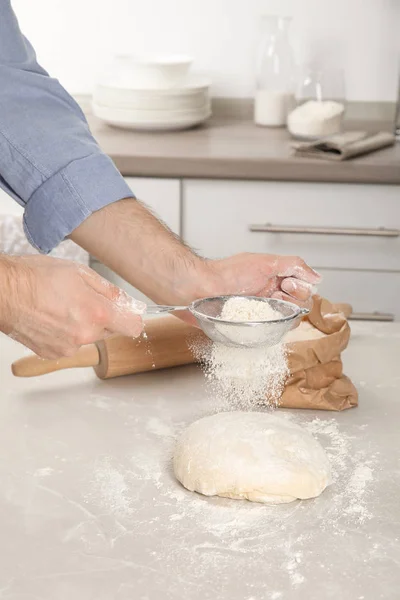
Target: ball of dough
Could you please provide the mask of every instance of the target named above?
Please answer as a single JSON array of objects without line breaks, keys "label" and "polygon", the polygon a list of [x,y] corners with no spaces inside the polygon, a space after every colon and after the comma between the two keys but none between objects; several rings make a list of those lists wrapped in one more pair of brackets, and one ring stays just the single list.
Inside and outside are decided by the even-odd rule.
[{"label": "ball of dough", "polygon": [[236,411],[220,413],[200,419],[189,426],[183,433],[176,446],[174,457],[174,471],[177,478],[188,490],[199,492],[208,496],[216,495],[226,497],[275,504],[316,497],[324,490],[331,480],[329,461],[322,447],[306,430],[286,419],[260,412],[246,412]]}]

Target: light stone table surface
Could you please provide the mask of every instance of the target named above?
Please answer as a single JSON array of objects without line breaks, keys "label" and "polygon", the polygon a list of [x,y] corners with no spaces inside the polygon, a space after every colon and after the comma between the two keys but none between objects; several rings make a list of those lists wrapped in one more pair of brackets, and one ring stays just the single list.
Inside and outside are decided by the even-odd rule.
[{"label": "light stone table surface", "polygon": [[317,499],[277,506],[205,497],[186,491],[172,478],[171,455],[175,435],[190,422],[213,411],[213,402],[206,397],[202,372],[194,366],[106,381],[98,380],[91,369],[56,373],[42,378],[21,380],[11,378],[10,362],[25,353],[21,347],[3,335],[0,340],[0,437],[1,451],[0,474],[0,600],[375,600],[400,598],[399,422],[400,418],[400,324],[356,323],[345,359],[346,370],[360,390],[360,407],[341,413],[310,411],[279,411],[283,418],[292,418],[314,433],[327,450],[332,462],[335,482]]}]

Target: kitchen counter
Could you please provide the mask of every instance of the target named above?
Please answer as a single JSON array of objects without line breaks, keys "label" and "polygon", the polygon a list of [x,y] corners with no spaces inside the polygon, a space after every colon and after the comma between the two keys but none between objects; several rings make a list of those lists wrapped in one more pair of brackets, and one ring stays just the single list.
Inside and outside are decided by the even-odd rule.
[{"label": "kitchen counter", "polygon": [[0,417],[0,527],[1,531],[0,596],[2,600],[252,600],[379,600],[398,600],[400,586],[399,429],[400,411],[400,380],[398,362],[400,347],[400,324],[354,323],[351,344],[345,355],[345,369],[360,390],[360,407],[341,413],[313,411],[279,411],[282,417],[294,419],[316,435],[330,455],[335,481],[319,498],[276,507],[218,498],[207,498],[184,490],[171,474],[171,452],[176,434],[192,421],[212,411],[212,401],[206,399],[202,372],[194,366],[106,381],[98,380],[91,369],[56,373],[42,378],[19,380],[10,376],[10,362],[25,353],[21,346],[2,335],[0,341],[1,412]]},{"label": "kitchen counter", "polygon": [[[343,162],[334,162],[315,159],[293,158],[290,148],[291,138],[285,129],[272,129],[256,127],[252,121],[235,117],[213,117],[205,126],[183,132],[153,133],[136,132],[114,128],[103,123],[92,115],[87,116],[92,131],[102,148],[113,160],[124,176],[237,179],[361,183],[400,184],[400,144],[366,156]],[[352,123],[351,128],[361,129],[388,130],[388,123]]]}]

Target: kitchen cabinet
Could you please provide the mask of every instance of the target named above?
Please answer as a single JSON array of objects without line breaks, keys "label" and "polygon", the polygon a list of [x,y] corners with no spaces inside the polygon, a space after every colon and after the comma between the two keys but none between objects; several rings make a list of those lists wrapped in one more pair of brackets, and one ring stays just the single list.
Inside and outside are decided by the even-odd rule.
[{"label": "kitchen cabinet", "polygon": [[125,180],[137,198],[148,206],[156,216],[162,220],[174,233],[180,235],[180,188],[181,182],[177,179],[155,179],[132,177],[126,177]]},{"label": "kitchen cabinet", "polygon": [[11,197],[7,194],[4,190],[0,189],[0,214],[18,215],[18,216],[23,214],[23,208]]},{"label": "kitchen cabinet", "polygon": [[[145,203],[157,217],[161,219],[173,232],[179,235],[181,234],[180,180],[175,179],[124,178],[137,198]],[[148,300],[144,295],[104,265],[96,260],[92,259],[91,265],[98,273],[136,298],[146,301]]]},{"label": "kitchen cabinet", "polygon": [[[351,303],[355,312],[390,312],[400,319],[400,308],[396,301],[400,285],[400,192],[399,186],[383,185],[333,184],[317,183],[185,180],[183,184],[183,236],[184,240],[206,257],[218,258],[241,252],[252,252],[299,255],[325,276],[319,291],[333,300]],[[288,233],[262,231],[267,222]],[[324,233],[315,233],[315,228],[327,229]],[[351,231],[344,235],[343,229]]]}]

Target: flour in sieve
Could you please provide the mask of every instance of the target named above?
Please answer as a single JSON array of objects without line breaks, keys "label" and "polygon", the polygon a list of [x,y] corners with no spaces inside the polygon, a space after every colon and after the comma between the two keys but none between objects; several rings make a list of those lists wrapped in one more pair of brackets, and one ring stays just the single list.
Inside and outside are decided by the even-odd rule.
[{"label": "flour in sieve", "polygon": [[226,320],[232,322],[271,321],[283,318],[280,312],[272,308],[267,302],[241,297],[231,297],[224,305],[220,317],[222,320]]},{"label": "flour in sieve", "polygon": [[[251,348],[231,347],[221,343],[215,343],[195,348],[195,352],[203,364],[210,390],[215,398],[218,408],[223,409],[236,408],[247,409],[261,405],[276,407],[283,391],[285,382],[289,374],[285,346],[281,344],[272,347],[262,346]],[[220,318],[230,321],[252,321],[273,320],[279,318],[280,314],[266,303],[244,298],[231,298],[224,305]],[[246,329],[237,327],[237,342],[245,341]],[[231,326],[218,323],[218,328]],[[230,330],[229,336],[233,338]]]}]

